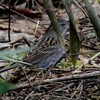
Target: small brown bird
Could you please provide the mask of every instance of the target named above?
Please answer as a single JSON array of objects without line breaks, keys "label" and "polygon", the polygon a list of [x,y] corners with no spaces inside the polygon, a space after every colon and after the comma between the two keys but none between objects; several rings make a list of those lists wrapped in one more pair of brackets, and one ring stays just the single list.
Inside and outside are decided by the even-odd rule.
[{"label": "small brown bird", "polygon": [[[23,61],[29,63],[30,63],[35,66],[37,67],[35,68],[49,68],[51,66],[56,64],[62,57],[64,53],[65,52],[63,47],[57,37],[54,30],[53,29],[52,25],[50,25],[48,29],[47,29],[45,34],[41,37],[39,42],[34,46],[32,50],[28,52],[22,60]],[[68,31],[69,23],[69,22],[63,19],[58,19],[58,23],[61,33],[63,37],[64,38],[67,31]],[[12,66],[1,69],[0,72],[2,72],[16,67],[17,66],[13,65]],[[29,66],[30,68],[33,66]]]},{"label": "small brown bird", "polygon": [[[53,66],[55,62],[55,65],[60,58],[61,58],[64,53],[64,49],[61,44],[56,35],[54,30],[53,29],[52,25],[50,25],[46,32],[42,37],[38,43],[33,47],[32,51],[31,51],[28,53],[26,55],[23,59],[24,62],[30,63],[36,66],[36,68],[49,68],[52,64]],[[64,39],[66,33],[68,30],[69,22],[63,19],[58,19],[58,22],[61,33]]]}]

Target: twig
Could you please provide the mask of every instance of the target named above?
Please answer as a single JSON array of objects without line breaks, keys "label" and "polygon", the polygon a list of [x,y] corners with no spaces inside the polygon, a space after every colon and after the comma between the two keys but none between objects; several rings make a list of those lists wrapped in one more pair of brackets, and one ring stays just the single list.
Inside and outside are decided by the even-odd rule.
[{"label": "twig", "polygon": [[[39,85],[41,82],[41,85],[43,85],[55,82],[59,82],[73,80],[79,80],[91,78],[95,77],[100,76],[100,71],[94,71],[94,72],[82,74],[80,75],[74,75],[64,76],[59,78],[49,79],[43,80],[42,82],[40,81],[33,83],[32,86],[35,87]],[[25,85],[20,85],[15,87],[13,90],[26,88],[30,88],[30,85],[28,84],[23,84]]]},{"label": "twig", "polygon": [[35,92],[33,91],[23,100],[27,100],[29,97],[30,96]]}]

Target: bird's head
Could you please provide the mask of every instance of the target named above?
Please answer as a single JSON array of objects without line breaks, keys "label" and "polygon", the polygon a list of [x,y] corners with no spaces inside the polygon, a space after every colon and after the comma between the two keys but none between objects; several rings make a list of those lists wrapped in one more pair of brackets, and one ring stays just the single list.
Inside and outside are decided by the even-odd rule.
[{"label": "bird's head", "polygon": [[69,21],[67,21],[64,19],[59,18],[58,20],[58,24],[63,37],[65,37],[66,32],[69,30]]}]

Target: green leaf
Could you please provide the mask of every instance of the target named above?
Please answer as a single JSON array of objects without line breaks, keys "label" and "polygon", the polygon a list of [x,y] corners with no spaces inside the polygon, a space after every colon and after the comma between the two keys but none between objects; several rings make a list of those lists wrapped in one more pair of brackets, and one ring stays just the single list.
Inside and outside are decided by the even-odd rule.
[{"label": "green leaf", "polygon": [[0,81],[4,82],[2,81],[4,81],[3,78],[0,77]]},{"label": "green leaf", "polygon": [[63,68],[71,66],[73,64],[70,62],[66,62],[60,61],[59,63]]},{"label": "green leaf", "polygon": [[100,2],[100,0],[96,0],[98,1],[99,4]]},{"label": "green leaf", "polygon": [[[71,20],[70,22],[70,50],[71,54],[74,54],[79,52],[80,48],[80,43],[79,39],[76,28],[74,26]],[[74,68],[77,60],[78,55],[72,55],[71,58],[72,62],[74,66]]]},{"label": "green leaf", "polygon": [[8,58],[4,56],[3,58],[2,56],[2,59],[10,61],[19,63],[24,64],[31,66],[32,64],[25,62],[12,59]]},{"label": "green leaf", "polygon": [[90,38],[92,38],[96,36],[96,33],[92,32],[90,33],[89,33],[85,36],[89,39]]},{"label": "green leaf", "polygon": [[90,0],[83,0],[83,1],[85,5],[86,11],[92,24],[93,24],[95,30],[97,34],[96,34],[99,39],[100,39],[100,19],[96,13],[90,2]]},{"label": "green leaf", "polygon": [[[71,0],[62,0],[63,3],[65,7],[67,13],[69,17],[70,23],[70,50],[71,54],[76,53],[78,53],[80,48],[80,44],[77,32],[75,23],[73,14],[71,8]],[[70,57],[72,58],[71,59],[74,66],[75,67],[76,62],[78,55],[74,55]]]},{"label": "green leaf", "polygon": [[9,84],[4,82],[0,82],[0,94],[2,94],[14,88],[14,85],[13,84]]},{"label": "green leaf", "polygon": [[10,50],[0,51],[0,58],[1,58],[6,55],[17,53],[20,53],[28,51],[32,49],[34,47],[29,47],[31,48],[25,48],[14,50]]},{"label": "green leaf", "polygon": [[65,51],[66,54],[66,52],[65,43],[62,35],[61,34],[57,21],[56,16],[55,14],[53,5],[51,0],[43,0],[43,1],[45,5],[46,11],[51,21],[51,23],[55,31],[55,33],[60,42],[63,47]]}]

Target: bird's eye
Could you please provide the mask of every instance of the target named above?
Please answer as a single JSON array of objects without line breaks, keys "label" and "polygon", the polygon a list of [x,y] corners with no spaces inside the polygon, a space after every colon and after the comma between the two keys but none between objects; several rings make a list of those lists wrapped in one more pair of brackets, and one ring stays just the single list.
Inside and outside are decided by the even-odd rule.
[{"label": "bird's eye", "polygon": [[63,26],[65,26],[65,23],[60,24]]}]

